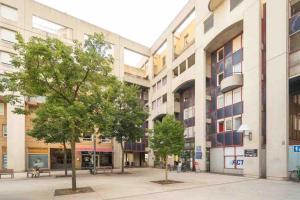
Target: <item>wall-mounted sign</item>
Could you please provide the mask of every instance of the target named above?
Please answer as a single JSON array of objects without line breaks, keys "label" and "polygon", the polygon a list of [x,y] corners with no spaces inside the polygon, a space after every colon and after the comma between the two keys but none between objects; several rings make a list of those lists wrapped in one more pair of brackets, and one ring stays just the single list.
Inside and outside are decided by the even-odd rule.
[{"label": "wall-mounted sign", "polygon": [[244,152],[244,156],[247,157],[257,157],[258,154],[257,151],[258,153],[257,149],[245,149]]},{"label": "wall-mounted sign", "polygon": [[300,145],[295,145],[294,148],[294,152],[300,152]]}]

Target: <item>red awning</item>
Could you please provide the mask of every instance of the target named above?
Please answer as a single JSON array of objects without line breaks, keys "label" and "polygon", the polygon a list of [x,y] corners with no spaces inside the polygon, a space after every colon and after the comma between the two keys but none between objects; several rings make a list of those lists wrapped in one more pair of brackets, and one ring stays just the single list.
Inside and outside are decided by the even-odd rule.
[{"label": "red awning", "polygon": [[[92,147],[79,147],[75,149],[77,150],[75,151],[80,151],[80,152],[84,151],[88,151],[93,152],[94,150],[94,148]],[[96,152],[112,152],[112,148],[96,148]]]}]

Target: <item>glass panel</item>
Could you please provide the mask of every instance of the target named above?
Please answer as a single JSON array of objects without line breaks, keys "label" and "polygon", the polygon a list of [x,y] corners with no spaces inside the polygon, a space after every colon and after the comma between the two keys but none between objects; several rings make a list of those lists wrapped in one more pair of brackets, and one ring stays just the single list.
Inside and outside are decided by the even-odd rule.
[{"label": "glass panel", "polygon": [[225,94],[225,106],[233,105],[232,104],[232,92],[231,91],[226,93]]},{"label": "glass panel", "polygon": [[241,102],[241,88],[237,88],[239,89],[233,90],[233,104],[240,102]]},{"label": "glass panel", "polygon": [[232,145],[233,144],[232,137],[232,132],[228,132],[226,133],[225,134],[225,145]]},{"label": "glass panel", "polygon": [[242,145],[242,133],[237,133],[239,132],[234,131],[233,136],[233,145]]},{"label": "glass panel", "polygon": [[232,41],[233,45],[233,48],[232,49],[233,53],[241,49],[242,48],[242,44],[241,37],[242,39],[241,35],[237,37]]},{"label": "glass panel", "polygon": [[233,115],[237,115],[242,114],[243,110],[243,104],[244,103],[240,102],[233,105]]},{"label": "glass panel", "polygon": [[28,157],[28,161],[29,167],[30,169],[35,167],[44,168],[48,168],[48,154],[29,154]]},{"label": "glass panel", "polygon": [[232,169],[236,168],[235,167],[235,157],[233,156],[225,156],[225,168]]},{"label": "glass panel", "polygon": [[225,112],[224,117],[229,117],[233,115],[232,112],[232,107],[233,107],[231,104],[230,106],[226,106],[225,108]]},{"label": "glass panel", "polygon": [[222,109],[218,109],[217,112],[217,117],[218,119],[223,118],[224,118],[224,108],[220,108]]},{"label": "glass panel", "polygon": [[1,4],[1,5],[0,9],[1,7],[0,14],[1,12],[1,17],[14,21],[17,21],[18,16],[17,9]]},{"label": "glass panel", "polygon": [[224,134],[217,134],[217,145],[224,145]]},{"label": "glass panel", "polygon": [[1,39],[9,42],[15,43],[16,41],[16,32],[14,31],[3,28],[1,28]]},{"label": "glass panel", "polygon": [[300,30],[300,12],[296,14],[289,20],[289,33],[292,34]]},{"label": "glass panel", "polygon": [[225,77],[231,76],[232,74],[232,70],[233,72],[232,67],[232,57],[230,56],[228,57],[226,57],[225,62]]},{"label": "glass panel", "polygon": [[242,49],[239,50],[233,54],[233,59],[232,64],[235,65],[241,62],[242,62],[242,58],[243,54]]},{"label": "glass panel", "polygon": [[232,41],[231,41],[227,43],[226,43],[224,48],[225,54],[226,57],[232,53]]}]

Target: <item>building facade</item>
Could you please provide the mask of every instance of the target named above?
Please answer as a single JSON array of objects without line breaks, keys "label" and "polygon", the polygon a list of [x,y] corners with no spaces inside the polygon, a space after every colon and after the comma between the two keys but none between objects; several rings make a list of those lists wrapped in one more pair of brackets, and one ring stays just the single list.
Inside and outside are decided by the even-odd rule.
[{"label": "building facade", "polygon": [[[300,164],[300,122],[299,118],[300,90],[300,0],[190,0],[150,48],[144,46],[55,10],[30,0],[1,0],[0,14],[1,38],[0,48],[1,52],[1,70],[13,70],[9,63],[9,54],[14,53],[11,48],[14,41],[13,31],[19,31],[27,39],[32,36],[50,37],[58,37],[67,43],[74,38],[83,41],[85,35],[95,32],[103,32],[108,43],[112,43],[114,60],[113,68],[114,74],[122,80],[143,87],[141,98],[150,115],[144,126],[152,129],[156,120],[160,120],[167,114],[173,114],[185,125],[185,152],[190,168],[220,173],[240,174],[245,176],[287,179],[290,171]],[[51,155],[56,155],[61,146],[41,144],[28,137],[25,133],[29,123],[27,117],[13,114],[11,105],[0,104],[0,121],[2,125],[0,140],[1,166],[23,170],[27,168],[35,154],[47,154],[44,159],[51,163]],[[131,166],[154,166],[155,160],[153,151],[148,147],[147,134],[142,140],[125,145],[126,163]],[[116,168],[120,166],[120,148],[114,141],[98,144],[99,162],[112,162]],[[82,141],[78,146],[78,166],[82,165],[82,160],[89,159],[90,141]],[[128,63],[126,57],[131,53],[140,55],[138,64]],[[44,19],[57,25],[46,28],[40,24]],[[24,106],[33,106],[37,103],[24,99]],[[242,124],[249,130],[238,131]],[[174,158],[169,158],[172,163]],[[16,144],[19,148],[15,149]]]}]

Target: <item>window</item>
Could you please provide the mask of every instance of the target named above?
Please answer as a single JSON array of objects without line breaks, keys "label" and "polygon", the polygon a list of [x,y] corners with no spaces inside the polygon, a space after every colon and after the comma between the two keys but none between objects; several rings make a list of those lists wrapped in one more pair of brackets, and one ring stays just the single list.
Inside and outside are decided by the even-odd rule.
[{"label": "window", "polygon": [[162,106],[162,97],[159,97],[157,100],[157,106],[158,108],[161,104]]},{"label": "window", "polygon": [[8,125],[4,124],[2,126],[2,132],[4,137],[7,137],[7,126]]},{"label": "window", "polygon": [[185,120],[189,118],[189,109],[187,108],[185,109],[184,110],[184,114],[183,119]]},{"label": "window", "polygon": [[238,117],[234,117],[233,120],[233,130],[238,130],[242,123],[242,119],[241,116],[236,116]]},{"label": "window", "polygon": [[223,60],[224,56],[224,48],[222,48],[218,50],[217,53],[217,62],[221,62],[219,61]]},{"label": "window", "polygon": [[161,85],[161,81],[160,79],[157,83],[157,90],[159,90],[160,89],[162,84]]},{"label": "window", "polygon": [[241,102],[241,88],[240,88],[233,90],[233,104],[240,102]]},{"label": "window", "polygon": [[165,86],[167,83],[167,76],[165,76],[164,78],[163,76],[162,82],[162,86]]},{"label": "window", "polygon": [[11,60],[12,60],[11,56],[12,55],[6,52],[0,52],[0,55],[1,63],[9,65],[11,65]]},{"label": "window", "polygon": [[225,107],[224,106],[224,95],[221,95],[217,97],[217,109]]},{"label": "window", "polygon": [[176,67],[173,71],[173,76],[174,78],[178,76],[178,67]]},{"label": "window", "polygon": [[217,132],[220,133],[224,132],[225,129],[224,124],[224,120],[219,120],[217,123]]},{"label": "window", "polygon": [[164,103],[167,102],[167,94],[164,94],[162,98],[162,102]]},{"label": "window", "polygon": [[8,162],[7,159],[7,154],[3,154],[3,168],[6,169],[7,167]]},{"label": "window", "polygon": [[1,17],[2,17],[9,20],[16,21],[17,21],[18,17],[17,9],[13,8],[9,6],[7,6],[3,4],[0,5],[0,9]]},{"label": "window", "polygon": [[292,0],[291,3],[291,16],[293,16],[298,13],[300,12],[300,1],[298,0]]},{"label": "window", "polygon": [[233,105],[232,104],[232,92],[231,91],[226,93],[225,94],[225,106]]},{"label": "window", "polygon": [[231,11],[240,4],[243,0],[230,0],[230,11]]},{"label": "window", "polygon": [[156,108],[156,101],[153,101],[152,104],[152,110],[155,110]]},{"label": "window", "polygon": [[184,46],[186,47],[187,46],[189,42],[188,41],[189,34],[186,34],[184,37]]},{"label": "window", "polygon": [[214,23],[214,18],[213,14],[209,16],[204,22],[204,33],[206,33],[213,27]]},{"label": "window", "polygon": [[155,91],[156,93],[156,85],[155,83],[152,87],[154,93]]},{"label": "window", "polygon": [[1,40],[7,41],[8,42],[15,43],[16,41],[16,32],[8,29],[2,28],[1,29]]},{"label": "window", "polygon": [[184,72],[186,69],[186,61],[183,61],[180,65],[180,74]]},{"label": "window", "polygon": [[225,166],[224,167],[228,169],[243,169],[244,157],[244,152],[242,147],[228,147],[224,149],[224,155],[225,163],[224,161]]},{"label": "window", "polygon": [[225,127],[226,125],[225,130],[228,131],[232,131],[232,119],[230,118],[226,119],[225,120]]},{"label": "window", "polygon": [[4,115],[5,114],[4,107],[4,103],[0,103],[0,115]]},{"label": "window", "polygon": [[166,64],[166,57],[164,55],[162,58],[162,66],[165,66]]},{"label": "window", "polygon": [[29,169],[31,169],[35,167],[44,168],[48,168],[48,154],[29,154],[28,157],[28,161]]},{"label": "window", "polygon": [[192,54],[192,55],[188,57],[188,68],[192,67],[195,63],[195,54]]},{"label": "window", "polygon": [[223,73],[219,73],[217,77],[217,85],[219,86],[224,78],[224,73],[222,72]]},{"label": "window", "polygon": [[237,63],[239,64],[233,65],[233,73],[236,74],[241,74],[242,72],[242,68],[241,70],[242,66],[241,68],[241,63]]},{"label": "window", "polygon": [[240,34],[239,36],[234,39],[233,40],[232,45],[233,45],[232,49],[232,53],[236,52],[237,51],[242,48],[242,38]]}]

